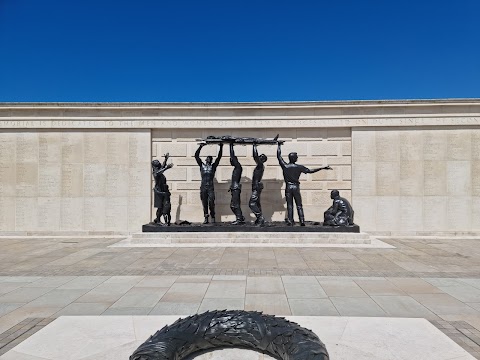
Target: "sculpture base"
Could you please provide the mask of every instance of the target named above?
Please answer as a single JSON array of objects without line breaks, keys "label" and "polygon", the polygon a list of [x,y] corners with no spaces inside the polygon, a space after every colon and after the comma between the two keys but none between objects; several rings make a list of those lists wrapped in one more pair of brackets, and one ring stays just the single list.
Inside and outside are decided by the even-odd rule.
[{"label": "sculpture base", "polygon": [[288,226],[283,222],[270,222],[265,224],[265,226],[258,226],[248,222],[242,225],[233,225],[229,223],[224,223],[218,222],[213,224],[207,224],[193,223],[186,225],[181,225],[173,224],[170,226],[150,224],[146,224],[142,226],[142,232],[166,232],[170,233],[185,232],[252,232],[305,232],[326,233],[330,232],[355,233],[360,233],[360,227],[356,224],[351,226],[345,227],[324,226],[320,223],[316,222],[306,222],[306,226],[301,226],[297,224],[293,226]]}]

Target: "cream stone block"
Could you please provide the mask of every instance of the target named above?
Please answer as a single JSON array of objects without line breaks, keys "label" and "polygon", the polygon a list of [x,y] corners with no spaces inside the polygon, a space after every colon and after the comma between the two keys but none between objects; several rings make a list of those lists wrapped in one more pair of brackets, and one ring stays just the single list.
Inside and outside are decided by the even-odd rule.
[{"label": "cream stone block", "polygon": [[200,193],[200,191],[199,186],[198,188],[194,190],[187,193],[187,198],[185,199],[182,198],[182,206],[179,208],[184,209],[188,203],[188,208],[191,204],[196,205],[197,205],[201,204]]},{"label": "cream stone block", "polygon": [[201,181],[201,177],[200,170],[198,166],[193,167],[187,168],[187,172],[188,178],[187,176],[188,181]]},{"label": "cream stone block", "polygon": [[325,180],[332,181],[341,180],[342,167],[336,167],[332,169],[334,170],[322,170],[311,175],[312,180],[315,181],[327,181]]},{"label": "cream stone block", "polygon": [[414,160],[408,161],[400,161],[400,195],[405,196],[419,196],[423,195],[424,191],[424,171],[423,167],[424,165],[423,161]]},{"label": "cream stone block", "polygon": [[22,230],[36,230],[38,226],[38,215],[39,211],[38,206],[38,199],[35,197],[31,197],[27,198],[16,198],[15,202],[15,206],[10,210],[15,216],[14,221],[15,226],[15,230],[19,231]]},{"label": "cream stone block", "polygon": [[[149,163],[142,164],[141,163],[130,167],[128,174],[129,176],[129,196],[149,196],[151,189],[151,181],[152,177],[151,172],[151,167]],[[173,168],[168,170],[168,172],[173,171]],[[170,174],[168,174],[169,178],[172,179]]]},{"label": "cream stone block", "polygon": [[16,162],[21,163],[38,162],[39,141],[37,132],[19,132],[16,136],[16,147],[15,151],[16,157]]},{"label": "cream stone block", "polygon": [[376,229],[380,231],[391,231],[400,230],[400,196],[377,196],[376,221]]},{"label": "cream stone block", "polygon": [[[180,139],[186,131],[187,132],[189,131],[188,130],[180,129],[176,130],[166,129],[152,129],[152,141],[165,141],[169,142],[173,139]],[[195,130],[194,132],[196,133],[199,131]],[[187,133],[187,139],[189,137]]]},{"label": "cream stone block", "polygon": [[376,162],[363,162],[361,163],[354,163],[352,167],[352,191],[355,195],[360,196],[372,196],[376,195],[376,191],[377,187],[376,182]]},{"label": "cream stone block", "polygon": [[106,211],[107,201],[108,205],[113,198],[97,197],[91,198],[86,196],[84,199],[83,213],[84,223],[84,228],[87,230],[106,230]]},{"label": "cream stone block", "polygon": [[341,167],[341,180],[346,181],[351,181],[352,177],[352,167],[350,166],[345,166]]},{"label": "cream stone block", "polygon": [[84,162],[84,152],[83,133],[81,132],[69,131],[67,132],[62,132],[61,138],[62,150],[62,164],[76,164]]},{"label": "cream stone block", "polygon": [[327,128],[327,136],[330,141],[330,139],[341,140],[350,140],[352,135],[351,134],[351,129],[346,127],[344,128]]},{"label": "cream stone block", "polygon": [[30,197],[37,196],[38,192],[38,163],[34,162],[29,163],[16,163],[16,197]]},{"label": "cream stone block", "polygon": [[480,160],[480,130],[478,129],[474,129],[476,130],[471,130],[471,155],[472,160]]},{"label": "cream stone block", "polygon": [[103,131],[88,131],[84,133],[84,160],[86,164],[105,164],[107,161],[107,134]]},{"label": "cream stone block", "polygon": [[[106,180],[105,193],[108,198],[118,196],[124,197],[128,196],[129,192],[129,169],[128,165],[112,164],[106,164]],[[144,170],[151,176],[147,169]],[[147,185],[149,189],[152,186]]]},{"label": "cream stone block", "polygon": [[128,230],[128,197],[114,197],[107,200],[105,206],[105,230]]},{"label": "cream stone block", "polygon": [[[180,142],[186,141],[187,142],[196,142],[196,139],[204,138],[203,134],[203,130],[201,129],[197,129],[191,128],[193,129],[172,129],[172,133],[171,138]],[[153,137],[153,132],[152,135]]]},{"label": "cream stone block", "polygon": [[309,144],[310,146],[310,154],[313,156],[335,156],[340,155],[342,154],[341,147],[341,142],[335,141],[323,141],[319,142],[314,142]]},{"label": "cream stone block", "polygon": [[60,197],[62,192],[62,167],[61,163],[45,163],[40,165],[38,171],[38,196],[43,197]]},{"label": "cream stone block", "polygon": [[428,230],[445,231],[450,229],[450,222],[449,215],[450,211],[447,211],[447,196],[424,196],[423,201],[423,229]]},{"label": "cream stone block", "polygon": [[172,158],[177,157],[185,157],[189,155],[193,155],[193,152],[192,154],[188,154],[187,147],[188,149],[188,145],[187,143],[165,142],[164,143],[158,144],[157,145],[157,156],[162,158],[164,154],[169,153]]},{"label": "cream stone block", "polygon": [[[296,152],[299,157],[306,156],[309,154],[309,147],[311,148],[312,154],[320,156],[323,155],[317,151],[321,150],[316,147],[320,143],[314,142],[315,143],[297,142],[286,142],[281,148],[281,152],[282,156],[287,163],[288,161],[288,157],[289,153]],[[301,157],[298,161],[298,163],[301,163]],[[276,151],[275,154],[276,157]]]},{"label": "cream stone block", "polygon": [[[246,129],[238,128],[236,129],[232,129],[231,131],[231,135],[235,137],[244,137],[263,138],[272,138],[277,134],[274,134],[274,131],[262,129]],[[290,136],[296,136],[294,130]]]},{"label": "cream stone block", "polygon": [[358,196],[353,193],[352,196],[352,200],[351,204],[354,210],[354,222],[360,225],[362,231],[376,230],[377,201],[377,197],[373,196]]},{"label": "cream stone block", "polygon": [[39,158],[38,160],[40,164],[50,163],[54,163],[59,164],[62,162],[62,132],[47,132],[42,131],[38,133],[39,141]]},{"label": "cream stone block", "polygon": [[425,160],[447,160],[447,134],[445,130],[438,129],[434,130],[423,130],[423,155]]},{"label": "cream stone block", "polygon": [[[62,230],[84,230],[84,198],[61,198],[61,205],[60,228]],[[91,230],[86,228],[85,230]]]},{"label": "cream stone block", "polygon": [[327,130],[326,128],[320,129],[312,128],[310,129],[297,129],[296,132],[296,137],[305,141],[311,141],[322,140],[327,139]]},{"label": "cream stone block", "polygon": [[347,181],[334,181],[330,182],[327,182],[327,189],[330,190],[335,190],[333,189],[340,190],[351,190],[351,182]]},{"label": "cream stone block", "polygon": [[[184,167],[184,166],[188,168],[198,168],[198,166],[196,160],[191,156],[187,157],[181,158],[183,157],[172,158],[167,162],[169,163],[173,163],[175,168],[176,167]],[[153,157],[153,159],[156,159],[163,163],[164,159],[163,157],[157,156],[158,157]]]},{"label": "cream stone block", "polygon": [[451,196],[464,196],[471,195],[472,190],[471,173],[471,167],[469,161],[447,161],[447,194]]},{"label": "cream stone block", "polygon": [[283,177],[282,172],[280,166],[276,167],[271,164],[267,165],[269,166],[265,166],[263,177],[264,180],[269,179],[276,179],[280,180],[284,178]]},{"label": "cream stone block", "polygon": [[387,162],[385,161],[394,162],[400,160],[400,146],[399,131],[377,131],[375,135],[376,137],[376,160],[380,162]]},{"label": "cream stone block", "polygon": [[403,130],[399,132],[400,148],[400,157],[401,161],[418,161],[423,160],[423,136],[422,131],[416,130]]},{"label": "cream stone block", "polygon": [[[151,201],[149,197],[128,197],[128,231],[141,231],[142,225],[151,221],[150,207]],[[172,206],[172,218],[174,217],[174,213],[175,207]]]},{"label": "cream stone block", "polygon": [[17,143],[16,145],[17,134],[9,132],[0,132],[0,164],[9,163],[15,163],[16,157],[16,149]]},{"label": "cream stone block", "polygon": [[400,199],[400,229],[404,229],[406,231],[423,231],[423,196],[401,196]]},{"label": "cream stone block", "polygon": [[[221,167],[217,169],[216,176],[216,180],[220,182],[229,182],[231,179],[233,168],[234,167]],[[244,172],[246,171],[242,171],[242,176],[244,176]]]},{"label": "cream stone block", "polygon": [[448,132],[447,138],[448,142],[448,160],[470,160],[472,156],[471,153],[471,130],[453,130]]},{"label": "cream stone block", "polygon": [[424,195],[433,196],[431,195],[441,196],[447,194],[447,178],[446,161],[432,161],[428,160],[423,162],[424,172]]},{"label": "cream stone block", "polygon": [[44,230],[55,231],[60,230],[60,221],[61,203],[61,199],[57,197],[38,197],[38,210],[37,217],[38,221],[37,230]]},{"label": "cream stone block", "polygon": [[447,201],[448,217],[449,230],[455,230],[462,231],[465,229],[470,229],[472,221],[471,217],[472,215],[472,198],[468,196],[449,196]]},{"label": "cream stone block", "polygon": [[[188,194],[188,192],[184,191],[172,191],[171,193],[171,197],[172,213],[174,212],[177,206],[187,202]],[[196,198],[199,198],[197,193],[195,192],[191,192],[197,195]]]},{"label": "cream stone block", "polygon": [[106,133],[106,146],[107,164],[116,164],[125,165],[129,163],[129,134],[126,132],[117,132],[114,131]]},{"label": "cream stone block", "polygon": [[84,195],[90,197],[106,196],[106,183],[107,177],[105,164],[84,164]]},{"label": "cream stone block", "polygon": [[351,165],[352,163],[351,157],[349,156],[337,156],[335,157],[327,157],[326,160],[323,161],[323,165],[337,166],[338,165]]},{"label": "cream stone block", "polygon": [[0,198],[8,196],[15,196],[16,192],[16,168],[15,163],[0,162]]},{"label": "cream stone block", "polygon": [[323,209],[322,214],[323,216],[323,212],[329,208],[332,204],[332,200],[330,198],[330,191],[312,191],[311,198],[311,204],[316,206],[319,210],[319,211]]},{"label": "cream stone block", "polygon": [[471,224],[471,230],[474,231],[479,231],[480,229],[480,196],[473,196],[471,199],[472,212],[471,219],[472,223]]},{"label": "cream stone block", "polygon": [[64,164],[62,167],[62,197],[83,197],[83,164]]},{"label": "cream stone block", "polygon": [[376,161],[376,139],[374,131],[354,130],[352,132],[352,156],[354,162],[372,162]]},{"label": "cream stone block", "polygon": [[129,161],[131,165],[146,162],[150,162],[151,156],[151,141],[150,130],[147,131],[131,132],[127,135],[129,135]]},{"label": "cream stone block", "polygon": [[472,191],[472,195],[475,196],[480,196],[480,161],[478,160],[472,160],[471,163],[471,171]]},{"label": "cream stone block", "polygon": [[340,154],[344,156],[351,156],[352,154],[352,142],[350,141],[342,141],[341,143],[340,141],[341,152]]},{"label": "cream stone block", "polygon": [[[277,146],[271,145],[258,145],[257,148],[259,155],[263,154],[267,156],[267,160],[266,164],[278,163],[278,161],[276,157],[277,150]],[[252,156],[253,149],[249,148],[247,152],[247,156]]]},{"label": "cream stone block", "polygon": [[[180,167],[174,166],[174,167],[168,170],[164,173],[168,181],[187,181],[187,167]],[[218,177],[218,173],[220,169],[217,169],[217,175]],[[197,165],[197,171],[200,172],[200,171]]]},{"label": "cream stone block", "polygon": [[200,188],[200,182],[178,182],[174,184],[177,191],[180,190],[196,190]]},{"label": "cream stone block", "polygon": [[10,197],[2,196],[0,203],[0,231],[15,231],[15,222],[16,212],[15,208],[16,204],[15,204],[17,199],[14,197]]},{"label": "cream stone block", "polygon": [[376,194],[380,196],[394,196],[400,194],[400,162],[376,162]]}]

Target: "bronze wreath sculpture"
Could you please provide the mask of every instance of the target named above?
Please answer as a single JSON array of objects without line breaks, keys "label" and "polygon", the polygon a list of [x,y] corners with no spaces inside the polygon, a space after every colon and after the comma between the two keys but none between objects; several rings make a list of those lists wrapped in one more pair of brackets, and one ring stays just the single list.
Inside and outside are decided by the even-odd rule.
[{"label": "bronze wreath sculpture", "polygon": [[283,318],[250,311],[225,311],[210,311],[178,320],[173,324],[165,327],[155,333],[130,356],[130,360],[181,360],[192,354],[218,348],[241,348],[255,350],[269,355],[277,359],[286,360],[328,360],[329,356],[325,346],[313,332]]}]

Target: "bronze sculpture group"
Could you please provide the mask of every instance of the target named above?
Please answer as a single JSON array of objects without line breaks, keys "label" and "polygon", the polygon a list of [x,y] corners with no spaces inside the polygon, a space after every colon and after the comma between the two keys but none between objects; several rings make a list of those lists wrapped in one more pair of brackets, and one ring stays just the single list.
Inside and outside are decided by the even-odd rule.
[{"label": "bronze sculpture group", "polygon": [[[282,158],[281,149],[283,141],[278,140],[278,135],[273,139],[239,138],[229,136],[215,137],[208,137],[201,142],[195,153],[195,158],[200,170],[201,177],[200,196],[203,208],[204,218],[203,224],[215,223],[215,193],[214,184],[215,174],[223,154],[223,144],[228,142],[230,151],[230,163],[233,168],[229,191],[231,195],[230,207],[236,219],[230,225],[242,225],[246,223],[241,208],[241,196],[242,186],[241,182],[242,167],[235,153],[234,146],[251,144],[253,149],[253,158],[256,164],[252,179],[252,191],[249,202],[249,206],[256,218],[255,225],[264,226],[266,221],[263,215],[260,198],[263,188],[262,179],[267,159],[265,154],[258,155],[257,145],[262,144],[277,145],[277,158],[282,170],[285,183],[285,196],[287,204],[287,215],[285,219],[286,225],[294,226],[294,201],[297,209],[300,226],[305,226],[305,220],[300,189],[300,175],[315,173],[322,170],[331,170],[330,165],[314,169],[310,169],[297,163],[298,157],[296,152],[289,153],[287,162]],[[164,172],[173,166],[173,164],[166,164],[170,154],[165,154],[163,164],[156,160],[152,161],[152,171],[155,182],[154,193],[154,205],[157,209],[156,217],[152,224],[170,226],[171,220],[170,212],[171,208],[169,191]],[[324,226],[350,226],[354,224],[353,219],[354,212],[348,200],[340,196],[338,190],[331,191],[332,206],[324,214]],[[201,149],[208,144],[218,144],[219,148],[218,154],[214,162],[212,156],[207,156],[204,163],[200,157]],[[161,223],[160,216],[164,217],[165,224]]]}]

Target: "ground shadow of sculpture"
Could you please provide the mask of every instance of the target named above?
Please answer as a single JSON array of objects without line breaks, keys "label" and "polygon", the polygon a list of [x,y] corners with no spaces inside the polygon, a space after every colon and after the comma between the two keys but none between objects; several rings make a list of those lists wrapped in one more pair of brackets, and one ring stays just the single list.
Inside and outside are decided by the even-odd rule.
[{"label": "ground shadow of sculpture", "polygon": [[183,196],[181,195],[179,195],[178,202],[175,215],[175,222],[177,223],[181,221],[182,221],[180,217],[181,209],[181,207],[183,203]]}]

